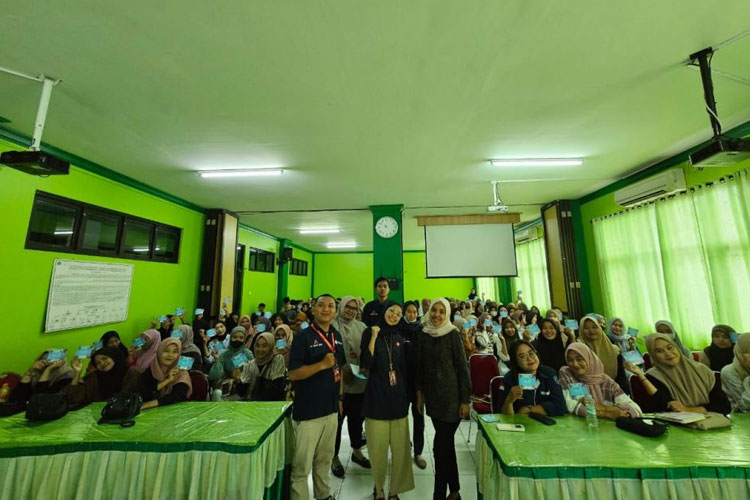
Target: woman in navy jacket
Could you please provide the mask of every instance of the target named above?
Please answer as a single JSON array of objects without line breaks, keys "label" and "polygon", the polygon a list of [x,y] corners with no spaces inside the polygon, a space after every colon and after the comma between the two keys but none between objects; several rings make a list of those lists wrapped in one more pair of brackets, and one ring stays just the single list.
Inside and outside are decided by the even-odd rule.
[{"label": "woman in navy jacket", "polygon": [[[504,414],[526,414],[533,413],[551,416],[561,416],[567,412],[564,396],[556,374],[552,368],[541,366],[539,358],[531,343],[523,340],[513,342],[509,349],[509,353],[511,369],[503,378],[503,382],[500,388],[499,396],[496,400],[500,406],[500,412]],[[519,376],[522,374],[534,375],[536,380],[534,389],[524,389],[519,384]]]}]

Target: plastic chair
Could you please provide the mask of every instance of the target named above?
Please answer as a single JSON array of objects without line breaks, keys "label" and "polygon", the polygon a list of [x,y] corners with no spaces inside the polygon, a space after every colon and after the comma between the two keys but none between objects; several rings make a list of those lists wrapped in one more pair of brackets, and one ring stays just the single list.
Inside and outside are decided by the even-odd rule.
[{"label": "plastic chair", "polygon": [[476,415],[492,413],[492,409],[490,401],[490,381],[500,374],[497,360],[492,354],[475,354],[470,356],[469,361],[469,366],[471,386],[470,420],[469,431],[469,442],[471,434],[471,422],[476,419]]},{"label": "plastic chair", "polygon": [[503,380],[503,376],[498,376],[491,379],[490,384],[490,398],[492,413],[501,413],[501,409],[502,403],[499,399],[499,395],[500,389],[502,385]]},{"label": "plastic chair", "polygon": [[190,396],[190,401],[208,401],[208,390],[209,386],[207,378],[205,374],[199,371],[191,370],[189,373],[191,380],[192,388],[192,392]]}]

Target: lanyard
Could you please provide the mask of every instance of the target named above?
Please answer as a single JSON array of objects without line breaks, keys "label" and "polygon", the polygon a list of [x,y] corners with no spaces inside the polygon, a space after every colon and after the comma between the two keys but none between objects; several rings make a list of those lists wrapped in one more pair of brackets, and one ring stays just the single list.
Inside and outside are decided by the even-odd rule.
[{"label": "lanyard", "polygon": [[321,339],[328,348],[330,352],[335,354],[336,349],[335,348],[335,335],[331,331],[331,341],[318,329],[314,323],[312,323],[311,326],[316,333]]},{"label": "lanyard", "polygon": [[[389,342],[386,342],[385,338],[383,338],[384,345],[385,345],[388,356],[389,366],[389,370],[393,370],[393,368],[392,351],[391,346],[389,346]],[[393,340],[393,334],[389,335],[390,339],[389,340],[391,344]]]}]

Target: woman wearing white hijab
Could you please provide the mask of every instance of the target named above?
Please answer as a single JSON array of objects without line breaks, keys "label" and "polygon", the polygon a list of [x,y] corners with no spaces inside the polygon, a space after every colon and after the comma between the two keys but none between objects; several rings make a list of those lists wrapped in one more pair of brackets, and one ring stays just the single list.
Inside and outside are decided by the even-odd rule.
[{"label": "woman wearing white hijab", "polygon": [[417,399],[420,413],[424,413],[424,404],[431,419],[436,432],[434,440],[435,476],[433,499],[446,500],[446,486],[451,490],[447,500],[460,499],[460,487],[454,437],[460,421],[469,417],[470,387],[470,380],[464,347],[461,335],[451,322],[450,314],[451,310],[449,302],[444,299],[436,299],[431,302],[422,334],[418,337],[417,354]]},{"label": "woman wearing white hijab", "polygon": [[730,401],[733,411],[738,412],[750,412],[750,333],[745,333],[740,335],[734,347],[734,358],[733,362],[725,366],[721,371],[722,388]]}]

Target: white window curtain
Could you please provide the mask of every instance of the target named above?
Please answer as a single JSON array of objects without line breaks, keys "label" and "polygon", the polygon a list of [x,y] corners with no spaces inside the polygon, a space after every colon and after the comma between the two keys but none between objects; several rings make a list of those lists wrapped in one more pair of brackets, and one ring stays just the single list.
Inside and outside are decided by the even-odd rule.
[{"label": "white window curtain", "polygon": [[623,213],[593,221],[598,267],[602,283],[603,315],[620,316],[630,325],[645,333],[652,333],[655,320],[666,319],[672,321],[686,346],[694,350],[702,349],[711,342],[710,334],[713,324],[726,323],[742,333],[750,328],[750,309],[747,305],[747,298],[750,294],[750,180],[746,170],[720,181],[695,188],[686,193],[636,208]]},{"label": "white window curtain", "polygon": [[548,280],[548,269],[543,237],[529,242],[516,244],[516,253],[518,269],[518,277],[511,279],[512,291],[515,299],[518,290],[522,291],[523,302],[529,306],[536,305],[543,313],[551,307]]},{"label": "white window curtain", "polygon": [[499,295],[498,283],[496,278],[476,278],[477,288],[477,293],[479,297],[486,301],[493,301],[497,302]]}]

